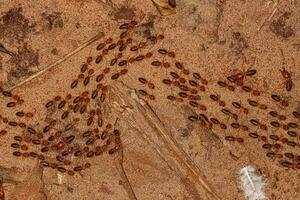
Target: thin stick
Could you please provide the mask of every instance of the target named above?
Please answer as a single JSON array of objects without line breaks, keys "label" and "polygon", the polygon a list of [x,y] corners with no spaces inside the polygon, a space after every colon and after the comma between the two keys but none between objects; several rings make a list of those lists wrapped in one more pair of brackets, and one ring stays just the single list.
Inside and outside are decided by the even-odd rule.
[{"label": "thin stick", "polygon": [[102,31],[95,36],[90,39],[82,44],[77,48],[71,52],[66,55],[55,62],[42,69],[42,70],[29,77],[23,81],[22,81],[6,90],[11,91],[32,80],[43,74],[51,69],[56,66],[60,64],[72,56],[85,48],[97,40],[103,37],[104,37],[104,33]]},{"label": "thin stick", "polygon": [[168,135],[167,131],[161,123],[159,119],[155,113],[152,110],[148,104],[143,105],[145,106],[140,106],[145,109],[145,112],[141,111],[141,112],[149,123],[160,135],[171,152],[175,155],[176,159],[178,159],[180,163],[182,163],[194,177],[203,187],[206,191],[210,193],[215,199],[220,200],[222,199],[217,195],[217,194],[210,186],[208,182],[203,176],[199,174],[200,170],[199,169],[185,152],[180,149],[178,144],[174,138],[169,134]]},{"label": "thin stick", "polygon": [[278,3],[276,1],[273,6],[274,9],[273,10],[270,16],[265,18],[265,19],[261,25],[257,30],[258,31],[260,31],[262,28],[266,23],[267,22],[268,22],[272,19],[276,12],[278,8],[277,7]]},{"label": "thin stick", "polygon": [[123,182],[123,185],[127,193],[130,200],[137,200],[137,198],[135,194],[128,178],[125,171],[123,164],[123,150],[122,148],[118,151],[116,165],[117,165],[118,171]]},{"label": "thin stick", "polygon": [[[126,174],[124,167],[124,161],[123,150],[123,146],[121,143],[121,146],[117,153],[116,158],[115,160],[117,169],[121,178],[123,182],[123,184],[122,184],[127,193],[130,200],[137,200],[137,198],[130,182]],[[114,128],[118,122],[119,118],[117,118],[114,124]]]},{"label": "thin stick", "polygon": [[198,183],[209,193],[217,200],[221,200],[221,199],[210,185],[198,167],[184,151],[177,142],[171,135],[168,131],[164,126],[162,122],[151,107],[144,101],[137,96],[135,91],[123,83],[123,91],[127,91],[131,98],[134,102],[137,110],[143,117],[154,131],[164,143],[166,147],[173,155],[175,159],[179,164],[187,170],[187,171],[193,178]]}]

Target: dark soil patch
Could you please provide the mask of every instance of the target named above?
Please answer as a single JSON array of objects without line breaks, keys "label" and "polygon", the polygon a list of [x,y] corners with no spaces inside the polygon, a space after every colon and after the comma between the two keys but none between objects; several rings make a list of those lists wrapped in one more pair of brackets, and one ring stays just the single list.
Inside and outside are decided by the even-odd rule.
[{"label": "dark soil patch", "polygon": [[237,32],[233,32],[232,35],[233,40],[232,41],[230,44],[230,48],[231,48],[234,54],[234,55],[238,56],[243,54],[244,49],[248,48],[248,43],[246,39],[240,34],[242,33]]},{"label": "dark soil patch", "polygon": [[35,24],[30,24],[29,20],[22,14],[22,8],[20,7],[16,7],[18,8],[13,8],[11,9],[3,15],[0,19],[0,39],[6,38],[12,41],[22,42],[31,31],[34,31]]},{"label": "dark soil patch", "polygon": [[135,34],[139,36],[140,37],[148,38],[154,35],[154,25],[155,17],[154,15],[150,15],[146,21],[146,22],[139,25],[135,28],[134,33]]},{"label": "dark soil patch", "polygon": [[64,20],[62,16],[62,13],[59,12],[55,12],[50,14],[44,13],[43,12],[42,17],[46,20],[47,24],[47,27],[50,32],[53,28],[63,28],[64,26]]},{"label": "dark soil patch", "polygon": [[270,26],[270,30],[279,37],[286,39],[295,35],[295,33],[291,26],[287,25],[287,21],[290,17],[290,13],[284,12],[278,19],[273,21]]},{"label": "dark soil patch", "polygon": [[39,65],[39,55],[38,51],[35,51],[28,47],[27,43],[24,43],[24,45],[18,48],[18,52],[15,56],[10,59],[10,63],[16,67],[9,72],[9,76],[11,76],[15,78],[19,78],[32,74],[31,70],[30,72],[30,67],[34,67]]},{"label": "dark soil patch", "polygon": [[126,20],[131,20],[135,17],[135,13],[133,9],[130,8],[125,6],[121,6],[121,7],[115,9],[112,14],[113,15],[115,20],[121,20],[119,19]]}]

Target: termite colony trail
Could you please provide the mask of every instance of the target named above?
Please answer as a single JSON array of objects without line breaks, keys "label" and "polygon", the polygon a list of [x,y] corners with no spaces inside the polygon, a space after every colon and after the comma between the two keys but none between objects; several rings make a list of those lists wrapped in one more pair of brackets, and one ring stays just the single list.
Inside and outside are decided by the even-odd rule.
[{"label": "termite colony trail", "polygon": [[[128,72],[128,67],[135,62],[140,62],[151,57],[151,53],[141,54],[130,57],[125,57],[125,51],[137,53],[147,45],[147,42],[153,42],[154,39],[162,39],[161,35],[157,37],[153,37],[146,41],[137,43],[130,37],[133,29],[138,24],[134,21],[120,25],[121,34],[116,38],[108,37],[94,46],[98,54],[94,57],[90,56],[78,67],[79,74],[68,84],[69,92],[63,96],[55,96],[47,100],[43,105],[47,112],[45,119],[35,123],[29,120],[34,117],[33,113],[20,110],[18,110],[18,105],[25,103],[20,97],[9,92],[1,88],[1,94],[6,99],[7,103],[6,107],[19,121],[10,120],[4,116],[0,117],[6,128],[0,130],[2,136],[10,132],[19,133],[13,136],[14,141],[11,145],[13,155],[22,159],[27,158],[40,160],[40,164],[45,167],[54,169],[61,173],[65,173],[71,175],[91,167],[90,160],[105,153],[112,154],[116,153],[121,147],[121,132],[113,126],[114,122],[110,122],[104,115],[103,105],[107,100],[107,93],[110,82],[123,78]],[[148,87],[153,89],[154,85],[149,82]],[[104,64],[105,60],[109,62],[109,65]],[[145,94],[151,99],[154,97]]]},{"label": "termite colony trail", "polygon": [[[90,160],[105,153],[114,154],[122,147],[121,133],[104,114],[103,106],[107,101],[108,87],[118,80],[126,81],[126,77],[134,66],[141,65],[155,71],[163,69],[167,75],[160,73],[161,83],[154,83],[151,78],[144,75],[136,77],[137,88],[135,88],[140,97],[148,101],[158,100],[155,95],[156,91],[166,90],[164,99],[158,99],[162,101],[170,101],[176,108],[180,104],[186,104],[196,111],[196,115],[187,116],[189,120],[206,127],[222,135],[225,141],[233,143],[242,144],[250,140],[256,140],[258,145],[265,151],[265,155],[284,167],[300,169],[299,141],[300,137],[298,131],[299,127],[300,113],[296,110],[288,113],[289,102],[280,96],[275,94],[267,96],[246,82],[258,73],[255,69],[250,69],[230,75],[226,78],[214,82],[210,81],[203,75],[196,71],[192,71],[187,67],[189,63],[178,60],[175,51],[162,47],[156,47],[164,40],[164,35],[160,34],[150,36],[142,41],[134,37],[134,30],[138,23],[134,21],[120,25],[120,33],[117,38],[108,37],[100,41],[95,45],[96,55],[87,57],[78,68],[79,74],[68,84],[69,92],[63,96],[55,96],[47,100],[44,104],[47,114],[42,122],[34,123],[30,121],[33,117],[33,113],[23,110],[19,110],[18,106],[24,103],[22,98],[0,88],[2,96],[5,100],[7,109],[14,113],[17,120],[11,120],[4,116],[0,116],[5,128],[0,129],[0,135],[8,134],[8,132],[19,133],[13,136],[14,141],[11,145],[13,155],[22,158],[39,159],[42,166],[55,169],[60,172],[72,175],[91,166]],[[222,95],[210,90],[211,86],[224,90]],[[223,93],[229,93],[234,97],[234,101],[223,98]],[[262,102],[262,97],[269,99],[272,103],[267,105]],[[240,98],[241,94],[249,95],[247,98]]]},{"label": "termite colony trail", "polygon": [[[174,59],[166,64],[157,59],[153,60],[151,65],[157,67],[165,65],[169,72],[169,77],[162,78],[162,83],[168,87],[177,88],[177,94],[166,95],[166,99],[175,103],[186,103],[198,113],[187,118],[194,123],[196,123],[219,132],[225,133],[224,139],[229,142],[236,142],[242,145],[247,139],[256,140],[264,151],[266,156],[278,162],[280,166],[296,169],[300,169],[299,141],[300,137],[298,133],[300,116],[299,110],[291,113],[287,113],[285,108],[289,107],[289,102],[278,95],[265,96],[268,100],[272,99],[275,103],[266,105],[259,100],[263,93],[247,84],[246,80],[256,75],[257,71],[255,69],[251,69],[228,76],[226,80],[219,80],[214,83],[209,83],[206,78],[197,72],[193,72],[186,68],[183,62],[176,60],[174,52],[161,48],[157,52],[163,56],[169,56]],[[210,84],[214,84],[230,94],[238,100],[227,103],[220,95],[208,90]],[[211,116],[209,102],[202,100],[207,98],[220,109],[220,115],[216,116]],[[249,97],[242,104],[241,93],[248,94]],[[145,83],[144,78],[138,81]]]},{"label": "termite colony trail", "polygon": [[[14,142],[10,145],[13,150],[12,154],[16,157],[38,159],[43,166],[55,169],[62,173],[66,173],[70,175],[88,168],[92,165],[88,160],[93,157],[101,155],[106,152],[113,155],[121,146],[120,131],[116,129],[105,119],[102,116],[100,105],[105,101],[106,86],[95,88],[94,92],[84,91],[78,91],[76,96],[69,94],[63,97],[57,96],[45,103],[45,109],[47,109],[47,115],[44,122],[39,122],[39,125],[28,123],[29,119],[33,117],[33,113],[17,110],[17,105],[24,102],[12,94],[5,96],[18,100],[7,102],[7,109],[13,109],[15,116],[21,121],[12,121],[4,117],[1,118],[3,123],[7,126],[7,130],[1,130],[2,135],[7,133],[11,129],[22,129],[21,133],[13,136]],[[6,91],[2,91],[3,95],[7,93]],[[95,91],[100,94],[95,95]]]},{"label": "termite colony trail", "polygon": [[[291,168],[300,169],[299,140],[300,138],[298,133],[300,114],[297,110],[287,114],[285,108],[289,107],[289,102],[277,95],[265,96],[264,98],[272,99],[275,103],[267,105],[261,101],[262,92],[254,88],[249,84],[247,84],[247,80],[258,74],[256,69],[249,69],[244,72],[239,72],[229,76],[224,80],[219,80],[214,83],[209,83],[204,76],[197,72],[190,71],[186,66],[189,63],[184,63],[176,59],[176,55],[173,51],[160,48],[157,51],[160,56],[165,57],[170,57],[169,62],[160,61],[166,59],[153,59],[151,65],[155,67],[165,67],[169,73],[169,76],[162,79],[162,83],[167,86],[177,90],[177,94],[172,94],[166,95],[166,99],[175,103],[185,103],[195,110],[197,114],[188,117],[189,120],[214,130],[225,133],[224,139],[230,142],[244,143],[246,139],[253,139],[257,140],[267,156],[274,160],[276,159],[281,166]],[[231,102],[227,102],[220,95],[210,91],[208,89],[211,84],[224,89],[224,92],[229,92],[236,100]],[[211,106],[210,102],[216,104],[220,111],[219,116],[213,116],[209,113]],[[249,97],[242,101],[240,97],[241,93],[249,95]],[[145,78],[138,80],[146,85]],[[208,98],[212,102],[202,101]],[[233,134],[238,132],[241,134]]]}]

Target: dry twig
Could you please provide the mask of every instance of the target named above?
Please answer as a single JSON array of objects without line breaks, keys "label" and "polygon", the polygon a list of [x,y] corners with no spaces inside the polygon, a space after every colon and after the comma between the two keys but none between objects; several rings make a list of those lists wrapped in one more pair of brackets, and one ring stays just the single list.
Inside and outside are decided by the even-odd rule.
[{"label": "dry twig", "polygon": [[125,120],[127,120],[130,125],[137,130],[142,130],[143,125],[145,125],[145,122],[152,128],[156,135],[150,134],[145,131],[139,131],[141,134],[152,146],[158,153],[168,164],[175,172],[182,174],[186,174],[186,172],[198,183],[217,200],[221,199],[212,188],[204,177],[204,175],[197,166],[191,159],[180,147],[180,146],[165,127],[159,118],[148,104],[137,96],[134,90],[123,84],[116,87],[117,88],[111,87],[112,94],[114,94],[114,101],[109,101],[112,102],[112,106],[120,110],[122,110],[122,114]]},{"label": "dry twig", "polygon": [[29,77],[23,81],[22,81],[6,90],[11,91],[32,80],[38,77],[51,69],[56,66],[60,64],[72,56],[85,48],[91,44],[104,36],[104,34],[102,31],[95,36],[90,39],[82,44],[77,48],[71,52],[66,55],[55,62],[49,65],[38,72]]},{"label": "dry twig", "polygon": [[278,9],[278,2],[276,1],[273,6],[273,10],[271,14],[267,17],[265,19],[262,24],[261,24],[257,30],[258,31],[260,31],[265,24],[271,20],[277,11]]}]

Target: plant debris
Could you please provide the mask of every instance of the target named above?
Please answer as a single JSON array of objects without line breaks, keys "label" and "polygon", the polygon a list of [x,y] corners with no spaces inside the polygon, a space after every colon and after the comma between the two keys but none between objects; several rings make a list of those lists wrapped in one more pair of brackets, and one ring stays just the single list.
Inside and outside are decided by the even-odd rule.
[{"label": "plant debris", "polygon": [[35,30],[35,23],[31,24],[29,21],[22,13],[23,10],[22,7],[16,7],[11,9],[3,15],[0,19],[0,39],[5,38],[6,38],[12,41],[20,42],[24,41],[27,35],[31,32]]},{"label": "plant debris", "polygon": [[152,0],[152,1],[157,8],[161,15],[165,16],[170,15],[176,14],[176,9],[175,11],[176,5],[176,1],[174,0]]},{"label": "plant debris", "polygon": [[3,44],[0,43],[0,52],[7,54],[11,56],[14,56],[14,53],[6,49]]}]

